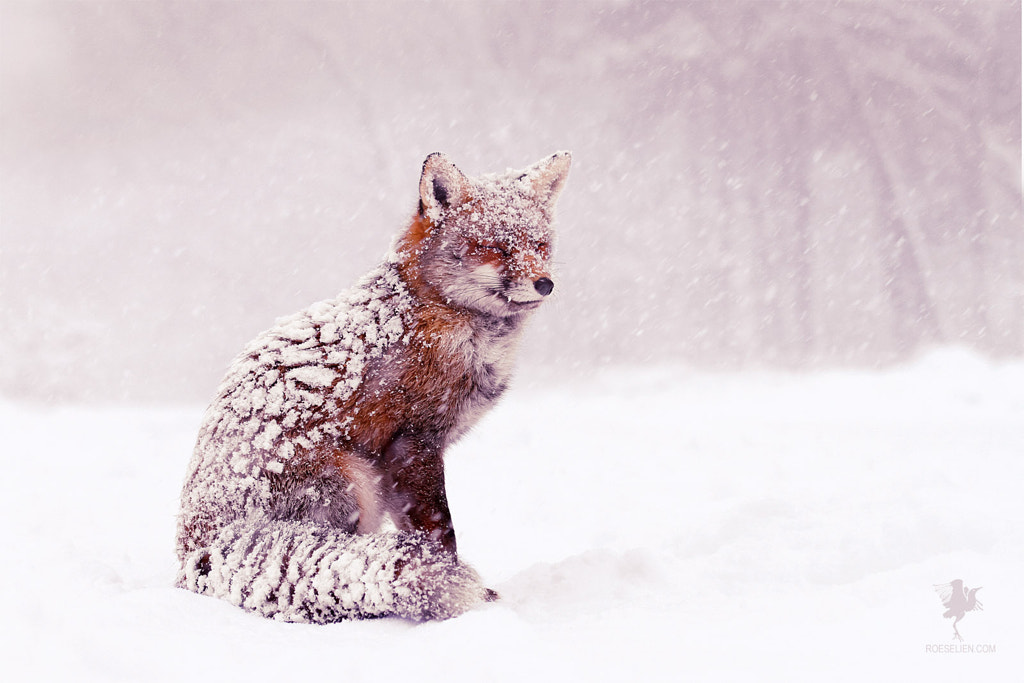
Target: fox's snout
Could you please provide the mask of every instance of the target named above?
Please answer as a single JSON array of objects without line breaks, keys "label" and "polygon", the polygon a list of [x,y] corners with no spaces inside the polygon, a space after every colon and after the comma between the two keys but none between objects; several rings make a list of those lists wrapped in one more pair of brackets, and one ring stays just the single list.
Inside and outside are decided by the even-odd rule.
[{"label": "fox's snout", "polygon": [[534,282],[534,288],[541,296],[548,296],[553,291],[554,285],[553,281],[547,277],[541,277]]}]

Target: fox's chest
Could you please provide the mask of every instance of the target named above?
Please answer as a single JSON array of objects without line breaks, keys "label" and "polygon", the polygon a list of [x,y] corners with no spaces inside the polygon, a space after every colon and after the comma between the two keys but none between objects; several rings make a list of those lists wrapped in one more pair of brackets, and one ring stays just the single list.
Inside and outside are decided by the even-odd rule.
[{"label": "fox's chest", "polygon": [[497,399],[506,389],[514,367],[515,338],[503,337],[495,339],[487,338],[475,341],[472,349],[467,358],[467,373],[471,379],[469,400],[485,403]]},{"label": "fox's chest", "polygon": [[513,321],[479,322],[475,324],[461,325],[448,336],[449,343],[431,348],[434,356],[428,364],[439,369],[443,378],[427,401],[433,406],[431,412],[438,421],[437,425],[447,436],[446,441],[450,442],[472,427],[506,390],[514,368],[514,356],[522,327]]},{"label": "fox's chest", "polygon": [[467,338],[461,350],[464,375],[467,379],[462,409],[455,426],[456,436],[472,426],[496,401],[505,391],[513,374],[515,353],[519,338],[520,326],[511,324],[495,325],[477,327]]}]

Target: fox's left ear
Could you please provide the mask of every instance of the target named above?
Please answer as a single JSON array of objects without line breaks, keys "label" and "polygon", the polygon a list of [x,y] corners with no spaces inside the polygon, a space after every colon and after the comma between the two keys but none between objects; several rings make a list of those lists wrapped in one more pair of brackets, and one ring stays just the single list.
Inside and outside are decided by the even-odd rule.
[{"label": "fox's left ear", "polygon": [[565,184],[571,163],[571,154],[566,151],[561,151],[535,164],[528,169],[525,175],[529,182],[539,203],[543,205],[545,209],[551,210]]}]

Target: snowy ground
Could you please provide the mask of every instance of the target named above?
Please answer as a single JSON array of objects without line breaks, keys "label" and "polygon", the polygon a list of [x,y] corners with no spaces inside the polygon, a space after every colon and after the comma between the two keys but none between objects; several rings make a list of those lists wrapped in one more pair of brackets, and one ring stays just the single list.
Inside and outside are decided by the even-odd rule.
[{"label": "snowy ground", "polygon": [[[1012,680],[1024,670],[1024,362],[992,364],[958,351],[941,351],[903,368],[877,372],[711,375],[675,369],[624,371],[556,390],[519,387],[448,457],[448,488],[461,550],[504,599],[450,622],[417,625],[393,620],[314,626],[272,623],[224,603],[172,588],[172,541],[177,494],[202,409],[40,408],[0,402],[4,473],[1,483],[4,680],[163,680],[346,680],[549,681],[718,680]],[[927,646],[954,644],[933,585],[957,578],[978,586],[985,611],[968,614],[959,627],[973,652],[934,653]]]}]

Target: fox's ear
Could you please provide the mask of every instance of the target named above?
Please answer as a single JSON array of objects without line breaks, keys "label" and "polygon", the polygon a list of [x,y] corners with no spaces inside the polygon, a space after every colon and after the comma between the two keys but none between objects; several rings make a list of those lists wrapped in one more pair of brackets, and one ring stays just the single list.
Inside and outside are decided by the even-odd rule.
[{"label": "fox's ear", "polygon": [[466,200],[468,180],[456,166],[443,153],[432,153],[424,161],[419,188],[420,194],[420,213],[436,221],[440,218],[442,212],[453,206],[457,206]]},{"label": "fox's ear", "polygon": [[566,181],[571,163],[571,153],[564,151],[555,154],[535,164],[526,170],[525,176],[533,189],[534,195],[541,204],[548,210],[552,209]]}]

